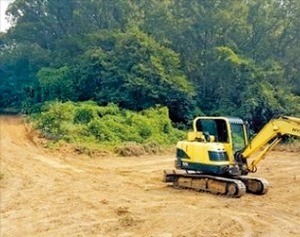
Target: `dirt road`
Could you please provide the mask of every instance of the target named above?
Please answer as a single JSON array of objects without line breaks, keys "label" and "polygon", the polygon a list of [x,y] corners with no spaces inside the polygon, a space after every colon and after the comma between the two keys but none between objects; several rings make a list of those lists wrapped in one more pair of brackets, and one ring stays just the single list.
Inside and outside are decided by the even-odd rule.
[{"label": "dirt road", "polygon": [[115,157],[99,158],[91,158],[84,155],[73,155],[66,152],[53,152],[34,144],[29,137],[25,126],[20,117],[2,116],[1,121],[1,183],[1,237],[10,236],[113,236],[119,237],[140,236],[170,237],[227,236],[239,236],[244,237],[266,236],[279,237],[300,236],[300,153],[273,152],[269,154],[267,159],[261,163],[257,175],[265,178],[272,184],[269,192],[263,196],[258,196],[247,194],[239,199],[232,199],[205,193],[199,193],[187,190],[177,190],[167,186],[161,182],[162,176],[162,170],[171,168],[173,164],[173,155],[132,158],[119,158]]}]

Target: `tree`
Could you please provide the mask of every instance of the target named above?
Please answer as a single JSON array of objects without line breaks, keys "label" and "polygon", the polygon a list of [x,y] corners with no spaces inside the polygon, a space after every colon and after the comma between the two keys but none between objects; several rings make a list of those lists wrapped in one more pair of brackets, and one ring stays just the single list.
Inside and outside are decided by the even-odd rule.
[{"label": "tree", "polygon": [[52,68],[44,68],[40,69],[37,75],[41,88],[42,92],[42,100],[53,100],[57,99],[62,101],[71,100],[76,100],[77,96],[72,92],[74,92],[73,85],[74,87],[73,81],[70,74],[70,70],[67,66],[56,69]]},{"label": "tree", "polygon": [[23,101],[30,97],[32,99],[36,98],[38,93],[36,89],[38,84],[36,77],[36,73],[41,66],[46,66],[49,59],[49,55],[47,51],[44,50],[37,45],[9,44],[5,41],[5,42],[1,48],[0,55],[0,76],[1,80],[0,91],[0,107],[21,107]]},{"label": "tree", "polygon": [[[125,107],[137,110],[159,104],[167,105],[170,109],[170,115],[175,121],[183,120],[198,107],[198,113],[215,114],[248,117],[248,113],[254,113],[258,121],[268,119],[281,111],[286,114],[297,113],[297,105],[300,93],[300,63],[299,59],[300,45],[300,2],[295,0],[263,0],[259,1],[221,0],[202,1],[196,0],[151,0],[147,1],[131,0],[92,0],[88,1],[68,0],[17,0],[9,7],[8,14],[14,26],[7,33],[0,35],[0,75],[3,82],[0,88],[2,105],[19,104],[26,98],[32,98],[32,104],[43,99],[64,99],[84,100],[91,99],[103,103],[113,101]],[[70,85],[70,90],[64,95],[56,90],[65,85]],[[43,90],[38,89],[45,78],[55,84],[42,84]],[[62,68],[68,68],[68,73],[61,72]],[[256,90],[261,94],[250,94]]]},{"label": "tree", "polygon": [[[98,46],[93,47],[87,51],[83,64],[80,68],[80,72],[85,72],[78,77],[86,79],[80,84],[87,85],[91,84],[94,85],[93,95],[89,96],[96,99],[101,103],[113,102],[119,104],[123,107],[135,110],[141,110],[159,104],[169,106],[174,119],[183,119],[188,111],[186,106],[191,104],[193,94],[194,94],[191,84],[189,83],[180,69],[180,62],[177,54],[170,50],[158,44],[155,40],[143,33],[137,30],[131,30],[124,33],[119,32],[106,34],[102,33],[92,36]],[[181,106],[182,111],[178,111]]]}]

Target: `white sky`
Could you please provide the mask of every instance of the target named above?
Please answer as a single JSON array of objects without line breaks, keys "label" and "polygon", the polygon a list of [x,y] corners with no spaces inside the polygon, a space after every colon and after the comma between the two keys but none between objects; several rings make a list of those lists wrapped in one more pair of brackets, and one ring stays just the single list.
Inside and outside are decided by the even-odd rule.
[{"label": "white sky", "polygon": [[14,1],[15,0],[0,0],[0,32],[6,31],[9,27],[9,24],[5,18],[6,17],[5,12],[9,4],[10,3]]}]

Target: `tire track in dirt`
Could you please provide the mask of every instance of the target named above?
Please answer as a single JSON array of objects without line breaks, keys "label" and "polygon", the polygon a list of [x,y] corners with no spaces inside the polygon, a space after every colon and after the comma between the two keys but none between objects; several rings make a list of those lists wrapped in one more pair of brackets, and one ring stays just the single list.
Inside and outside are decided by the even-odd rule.
[{"label": "tire track in dirt", "polygon": [[54,168],[58,169],[62,169],[69,170],[75,172],[84,172],[83,170],[79,169],[67,164],[63,164],[60,162],[53,160],[41,155],[34,155],[36,156],[32,156],[32,158],[42,162],[53,167]]}]

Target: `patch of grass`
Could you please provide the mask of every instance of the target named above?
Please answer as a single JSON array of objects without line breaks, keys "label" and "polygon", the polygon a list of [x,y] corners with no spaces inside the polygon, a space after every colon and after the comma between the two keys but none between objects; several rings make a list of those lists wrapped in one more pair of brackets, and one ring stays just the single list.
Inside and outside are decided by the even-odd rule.
[{"label": "patch of grass", "polygon": [[175,145],[177,141],[185,138],[186,133],[173,127],[169,118],[168,109],[165,107],[158,107],[152,108],[139,112],[135,112],[123,109],[114,104],[110,104],[106,106],[99,106],[94,102],[89,101],[80,103],[68,102],[48,102],[43,105],[34,113],[30,114],[30,120],[37,129],[41,131],[46,138],[52,141],[50,147],[54,147],[64,142],[74,144],[75,149],[80,153],[89,154],[95,154],[97,150],[108,150],[116,153],[120,155],[132,155],[136,156],[146,154],[154,154],[164,150],[166,148]]}]

